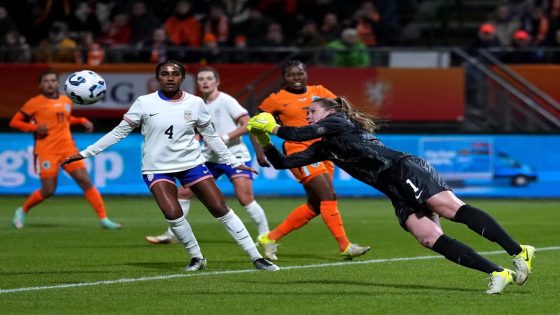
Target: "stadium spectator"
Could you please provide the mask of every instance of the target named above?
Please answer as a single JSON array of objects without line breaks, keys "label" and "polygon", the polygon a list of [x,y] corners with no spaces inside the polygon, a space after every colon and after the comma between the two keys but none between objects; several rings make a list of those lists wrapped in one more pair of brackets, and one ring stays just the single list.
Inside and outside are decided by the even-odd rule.
[{"label": "stadium spectator", "polygon": [[251,55],[247,50],[247,37],[241,34],[239,34],[234,37],[234,44],[233,48],[238,49],[228,56],[228,62],[233,63],[248,63],[251,59]]},{"label": "stadium spectator", "polygon": [[103,45],[109,49],[107,56],[112,62],[121,62],[127,59],[129,53],[127,49],[129,48],[132,34],[132,29],[129,22],[129,15],[124,12],[117,12],[111,19],[111,21],[105,33],[98,39],[99,43]]},{"label": "stadium spectator", "polygon": [[522,17],[521,22],[520,28],[528,32],[532,39],[531,42],[531,46],[537,46],[541,45],[546,38],[548,34],[549,30],[549,19],[544,13],[542,8],[537,6],[532,6],[525,16]]},{"label": "stadium spectator", "polygon": [[357,31],[358,35],[361,40],[366,46],[371,47],[378,45],[378,35],[376,32],[381,19],[381,17],[377,9],[372,1],[364,1],[361,6],[359,10],[355,13],[355,27]]},{"label": "stadium spectator", "polygon": [[17,30],[13,29],[5,33],[0,44],[0,62],[7,63],[26,63],[31,62],[31,51],[30,46],[26,43],[26,38],[22,35],[17,31]]},{"label": "stadium spectator", "polygon": [[182,59],[183,55],[178,51],[176,46],[167,38],[167,34],[164,28],[158,28],[152,31],[152,37],[148,40],[143,41],[137,45],[137,50],[140,56],[140,61],[145,62],[156,63],[156,64],[167,60],[176,59]]},{"label": "stadium spectator", "polygon": [[[332,161],[352,176],[382,192],[391,200],[401,227],[412,234],[420,244],[442,255],[454,263],[489,274],[491,279],[487,294],[501,293],[506,286],[514,281],[520,285],[524,284],[531,271],[535,248],[531,246],[519,244],[487,213],[460,200],[440,177],[432,166],[422,158],[388,148],[375,136],[376,118],[359,111],[343,98],[327,99],[323,98],[315,100],[309,105],[307,117],[310,125],[295,127],[277,125],[270,114],[262,113],[250,120],[249,125],[258,140],[265,148],[266,158],[278,169],[298,167],[326,160]],[[514,271],[502,267],[486,259],[467,245],[444,234],[440,224],[440,217],[463,224],[490,241],[498,243],[513,259]],[[287,141],[308,141],[314,139],[320,139],[305,150],[286,157],[273,146],[268,135],[262,132],[272,133]]]},{"label": "stadium spectator", "polygon": [[140,1],[135,1],[132,5],[130,17],[131,35],[131,45],[136,46],[140,43],[145,42],[150,40],[150,36],[153,36],[155,30],[162,27],[162,22],[153,14],[148,9],[145,1],[139,0]]},{"label": "stadium spectator", "polygon": [[307,63],[316,64],[320,63],[320,51],[317,50],[323,47],[326,43],[324,39],[318,30],[316,22],[312,20],[308,20],[303,23],[302,29],[298,33],[296,41],[297,46],[303,49],[310,49],[310,51],[303,51],[300,55],[300,59]]},{"label": "stadium spectator", "polygon": [[[202,95],[217,133],[222,139],[230,151],[242,162],[249,167],[251,162],[251,154],[243,141],[242,136],[247,132],[248,112],[231,96],[218,90],[220,83],[219,73],[212,67],[206,66],[199,69],[197,76],[197,86]],[[268,222],[264,211],[254,197],[253,190],[253,176],[251,172],[236,169],[222,162],[219,158],[208,146],[204,146],[202,154],[212,175],[216,180],[223,175],[227,176],[233,186],[238,201],[258,228],[258,235],[263,235],[269,232]],[[187,189],[179,189],[179,201],[183,212],[187,217],[190,207],[190,201],[193,196],[192,190]],[[156,236],[147,236],[146,241],[155,244],[166,244],[177,240],[169,228],[164,234]]]},{"label": "stadium spectator", "polygon": [[505,47],[512,47],[512,37],[514,32],[520,28],[520,23],[519,18],[510,11],[510,7],[506,4],[501,4],[496,7],[495,15],[491,22],[495,26],[496,32],[496,36],[501,45]]},{"label": "stadium spectator", "polygon": [[12,30],[17,29],[17,25],[16,24],[9,14],[8,11],[5,6],[1,5],[0,6],[0,38],[3,38],[5,34]]},{"label": "stadium spectator", "polygon": [[238,160],[227,148],[214,130],[211,118],[202,99],[181,90],[181,84],[185,78],[185,67],[179,62],[171,60],[156,65],[156,75],[161,88],[156,92],[138,97],[124,116],[120,124],[102,138],[79,153],[68,157],[62,164],[66,165],[96,155],[127,136],[137,127],[142,126],[142,132],[145,141],[142,154],[142,173],[145,182],[173,232],[183,245],[192,258],[184,271],[204,270],[206,262],[190,226],[184,215],[177,198],[177,178],[183,187],[189,187],[214,217],[221,222],[232,237],[251,259],[256,269],[274,271],[280,268],[261,257],[247,230],[239,218],[227,205],[225,200],[204,163],[198,143],[194,138],[197,131],[201,134],[210,148],[230,166],[242,171],[255,171]]},{"label": "stadium spectator", "polygon": [[263,44],[267,31],[268,27],[272,22],[269,17],[264,16],[260,10],[255,6],[251,6],[249,9],[249,17],[246,21],[235,27],[234,31],[236,35],[242,35],[246,37],[248,47],[254,47],[260,46]]},{"label": "stadium spectator", "polygon": [[86,64],[89,66],[97,66],[101,64],[105,61],[105,49],[98,43],[94,39],[94,33],[87,31],[80,33],[80,41],[76,50],[76,57],[77,63],[82,64]]},{"label": "stadium spectator", "polygon": [[322,23],[320,27],[321,33],[324,39],[328,42],[335,40],[340,37],[341,27],[338,20],[337,14],[333,13],[328,13],[324,15]]},{"label": "stadium spectator", "polygon": [[197,47],[201,47],[202,31],[200,21],[193,15],[191,2],[186,0],[179,0],[176,4],[173,14],[165,21],[165,28],[171,41],[175,46]]},{"label": "stadium spectator", "polygon": [[501,59],[504,62],[512,64],[522,64],[535,63],[540,60],[540,55],[535,49],[531,47],[531,35],[524,30],[517,30],[513,36],[513,45],[512,49],[508,50]]},{"label": "stadium spectator", "polygon": [[222,4],[218,2],[214,2],[210,7],[208,15],[205,20],[204,25],[203,39],[206,34],[212,34],[216,39],[218,46],[225,46],[229,44],[230,28],[230,23],[229,18],[225,12]]},{"label": "stadium spectator", "polygon": [[75,39],[79,39],[83,32],[89,32],[93,33],[94,38],[99,37],[102,33],[102,27],[94,9],[93,5],[85,1],[79,1],[76,6],[76,8],[73,13],[69,18],[68,24],[69,30],[69,36]]},{"label": "stadium spectator", "polygon": [[75,52],[77,45],[75,41],[68,36],[68,28],[67,23],[60,21],[54,23],[50,28],[48,38],[41,41],[37,48],[36,55],[37,61],[46,63],[51,62],[67,62],[75,63]]},{"label": "stadium spectator", "polygon": [[[90,133],[93,129],[93,125],[87,118],[71,116],[72,102],[67,96],[59,94],[58,75],[50,70],[39,75],[39,84],[40,94],[28,100],[10,121],[10,127],[26,132],[33,132],[35,141],[34,152],[36,164],[36,170],[39,175],[41,183],[41,188],[33,192],[21,207],[16,210],[12,222],[16,229],[22,229],[30,210],[54,194],[57,186],[58,175],[62,160],[67,156],[78,152],[71,135],[70,126],[80,124]],[[86,169],[85,163],[83,161],[70,165],[62,165],[63,169],[72,177],[83,191],[86,198],[96,213],[103,228],[112,229],[119,229],[121,225],[110,220],[107,216],[104,202],[98,190],[91,182]]]},{"label": "stadium spectator", "polygon": [[496,36],[496,30],[494,25],[490,23],[485,23],[480,26],[478,31],[476,40],[472,42],[468,48],[467,47],[467,52],[472,56],[477,57],[479,49],[484,49],[502,47]]},{"label": "stadium spectator", "polygon": [[331,65],[339,67],[368,67],[370,62],[367,46],[362,43],[355,28],[347,28],[342,31],[340,39],[334,40],[326,45]]},{"label": "stadium spectator", "polygon": [[250,14],[251,0],[222,0],[222,3],[227,16],[229,16],[231,20],[231,27],[234,32],[239,24],[240,25],[249,20]]},{"label": "stadium spectator", "polygon": [[217,37],[212,33],[205,33],[203,40],[203,48],[197,61],[201,64],[207,64],[220,63],[223,61],[222,54],[221,55]]},{"label": "stadium spectator", "polygon": [[[334,167],[331,162],[322,162],[315,163],[291,169],[293,175],[302,184],[307,196],[307,202],[294,209],[282,223],[269,233],[258,238],[258,242],[264,247],[266,256],[273,260],[277,259],[276,252],[276,242],[289,233],[300,228],[312,219],[320,215],[338,244],[342,256],[347,260],[365,254],[370,248],[353,244],[349,241],[343,226],[342,219],[339,212],[336,194],[333,185],[333,177]],[[300,126],[307,125],[304,109],[308,106],[315,97],[336,97],[333,93],[321,85],[308,86],[305,64],[296,60],[291,60],[282,66],[282,74],[285,87],[276,93],[271,94],[260,104],[259,109],[277,116],[285,126]],[[284,145],[287,154],[294,154],[304,150],[311,145],[314,141],[299,142],[287,141]],[[256,147],[258,164],[264,167],[270,166],[260,147]]]},{"label": "stadium spectator", "polygon": [[[270,48],[284,48],[289,45],[285,39],[283,30],[281,24],[273,22],[267,26],[267,31],[261,45]],[[272,63],[277,61],[282,60],[287,56],[286,52],[272,50],[261,54],[259,60],[263,62],[268,62]]]}]

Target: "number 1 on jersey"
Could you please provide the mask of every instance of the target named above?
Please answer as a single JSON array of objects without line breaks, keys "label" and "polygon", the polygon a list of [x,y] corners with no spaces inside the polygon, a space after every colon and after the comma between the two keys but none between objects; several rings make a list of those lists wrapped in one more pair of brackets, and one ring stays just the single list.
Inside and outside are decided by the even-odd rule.
[{"label": "number 1 on jersey", "polygon": [[168,135],[168,139],[173,139],[173,125],[172,125],[163,133],[167,135]]}]

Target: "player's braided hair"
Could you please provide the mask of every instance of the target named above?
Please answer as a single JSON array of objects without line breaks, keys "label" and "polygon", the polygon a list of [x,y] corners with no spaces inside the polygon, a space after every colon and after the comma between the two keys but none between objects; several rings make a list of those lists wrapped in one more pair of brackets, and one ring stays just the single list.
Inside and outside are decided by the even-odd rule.
[{"label": "player's braided hair", "polygon": [[373,115],[368,114],[357,109],[346,99],[343,97],[337,97],[333,99],[325,98],[321,98],[313,101],[314,103],[318,103],[322,107],[328,110],[333,109],[337,112],[341,112],[346,114],[351,120],[357,124],[363,129],[369,132],[374,132],[377,128],[377,122],[379,119]]}]

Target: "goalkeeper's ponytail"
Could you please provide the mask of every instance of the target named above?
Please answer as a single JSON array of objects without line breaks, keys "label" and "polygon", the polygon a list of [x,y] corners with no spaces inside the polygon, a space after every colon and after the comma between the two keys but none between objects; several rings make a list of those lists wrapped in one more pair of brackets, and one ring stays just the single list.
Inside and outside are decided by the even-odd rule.
[{"label": "goalkeeper's ponytail", "polygon": [[351,120],[365,130],[373,133],[377,128],[377,124],[378,118],[373,115],[368,114],[357,109],[347,100],[343,97],[337,97],[333,99],[321,98],[312,102],[317,103],[322,107],[328,110],[333,109],[337,112],[341,112],[346,114]]}]

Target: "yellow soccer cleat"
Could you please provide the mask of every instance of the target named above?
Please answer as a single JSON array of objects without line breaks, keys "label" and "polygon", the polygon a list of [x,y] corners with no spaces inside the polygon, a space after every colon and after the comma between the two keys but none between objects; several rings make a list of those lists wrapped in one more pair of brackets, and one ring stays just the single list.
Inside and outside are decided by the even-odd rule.
[{"label": "yellow soccer cleat", "polygon": [[497,271],[490,273],[491,281],[488,286],[490,288],[484,292],[487,294],[498,294],[502,292],[506,286],[513,282],[514,272],[511,270],[503,268],[505,269],[499,272]]},{"label": "yellow soccer cleat", "polygon": [[525,245],[521,245],[522,249],[521,253],[513,257],[513,263],[515,274],[514,278],[516,283],[519,285],[523,285],[526,281],[532,269],[532,261],[535,255],[535,249],[533,246]]},{"label": "yellow soccer cleat", "polygon": [[276,251],[277,251],[277,247],[276,240],[273,240],[268,238],[268,234],[258,235],[257,241],[259,245],[263,246],[265,253],[266,256],[271,260],[277,260]]},{"label": "yellow soccer cleat", "polygon": [[348,246],[341,254],[344,260],[351,260],[355,257],[358,257],[368,252],[371,248],[370,246],[362,246],[355,244],[349,244]]}]

